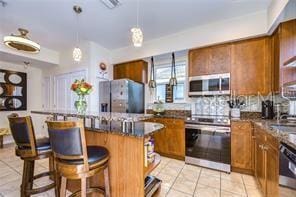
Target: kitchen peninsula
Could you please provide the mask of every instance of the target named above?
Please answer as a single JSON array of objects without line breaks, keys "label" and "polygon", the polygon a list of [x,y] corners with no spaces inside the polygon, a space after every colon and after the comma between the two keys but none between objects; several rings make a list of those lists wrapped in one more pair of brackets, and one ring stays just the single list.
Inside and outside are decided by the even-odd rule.
[{"label": "kitchen peninsula", "polygon": [[[103,146],[108,149],[111,156],[109,166],[111,193],[112,196],[144,196],[145,177],[160,163],[160,157],[157,153],[154,161],[145,167],[145,159],[146,155],[144,150],[145,142],[154,133],[162,129],[164,125],[157,123],[152,123],[140,121],[151,117],[150,115],[117,113],[98,113],[90,112],[83,115],[78,115],[73,112],[67,111],[32,111],[33,114],[50,115],[56,120],[66,120],[74,118],[83,118],[85,123],[86,139],[87,145],[94,145]],[[90,186],[103,185],[103,175],[100,174],[99,177],[95,176],[90,179]],[[72,192],[78,190],[80,186],[80,181],[70,181],[66,188]]]}]

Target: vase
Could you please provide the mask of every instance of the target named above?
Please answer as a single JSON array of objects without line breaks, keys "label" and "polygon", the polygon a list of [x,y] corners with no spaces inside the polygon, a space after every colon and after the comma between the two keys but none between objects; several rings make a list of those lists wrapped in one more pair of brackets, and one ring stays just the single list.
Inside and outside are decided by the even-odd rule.
[{"label": "vase", "polygon": [[80,95],[79,94],[78,99],[79,100],[75,101],[75,107],[79,115],[80,114],[84,114],[86,111],[87,107],[87,103],[84,95]]}]

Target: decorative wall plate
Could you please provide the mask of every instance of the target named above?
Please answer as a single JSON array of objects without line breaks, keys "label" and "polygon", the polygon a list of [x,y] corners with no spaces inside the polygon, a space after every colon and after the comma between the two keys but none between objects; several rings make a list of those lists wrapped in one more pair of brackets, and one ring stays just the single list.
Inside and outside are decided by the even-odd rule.
[{"label": "decorative wall plate", "polygon": [[99,64],[99,68],[103,71],[105,71],[107,69],[107,65],[104,63],[102,62]]}]

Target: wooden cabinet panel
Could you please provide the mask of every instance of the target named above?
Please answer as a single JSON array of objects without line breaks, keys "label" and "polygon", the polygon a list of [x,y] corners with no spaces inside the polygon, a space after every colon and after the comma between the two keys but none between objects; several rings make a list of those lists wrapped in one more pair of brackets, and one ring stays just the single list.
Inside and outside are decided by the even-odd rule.
[{"label": "wooden cabinet panel", "polygon": [[269,134],[265,131],[258,127],[255,127],[255,138],[256,136],[255,145],[255,175],[262,191],[265,196],[278,196],[279,194],[279,143],[277,139]]},{"label": "wooden cabinet panel", "polygon": [[231,44],[225,44],[223,45],[219,45],[210,47],[209,50],[209,57],[208,72],[209,74],[213,74],[230,73],[231,57]]},{"label": "wooden cabinet panel", "polygon": [[251,174],[253,173],[253,165],[252,144],[252,134],[253,130],[252,127],[251,122],[246,122],[242,121],[244,122],[232,122],[231,125],[231,165],[234,171],[243,172],[241,171]]},{"label": "wooden cabinet panel", "polygon": [[279,28],[279,32],[280,50],[280,85],[282,85],[288,82],[295,81],[296,79],[296,68],[288,68],[283,65],[286,61],[294,56],[296,56],[296,19],[294,20],[288,21],[281,24]]},{"label": "wooden cabinet panel", "polygon": [[125,78],[130,79],[137,82],[143,83],[147,83],[148,77],[148,64],[147,62],[142,60],[137,60],[139,61],[135,61],[119,64],[114,65],[113,72],[113,79],[123,79]]},{"label": "wooden cabinet panel", "polygon": [[199,48],[201,49],[197,49],[191,50],[189,52],[189,77],[204,75],[208,75],[209,74],[208,70],[209,58],[209,48]]},{"label": "wooden cabinet panel", "polygon": [[270,39],[267,37],[260,38],[252,39],[237,42],[233,43],[232,49],[231,76],[231,88],[234,93],[238,95],[255,95],[259,92],[262,94],[268,94],[271,89],[271,71],[270,60],[271,62],[270,53],[271,52],[270,45]]},{"label": "wooden cabinet panel", "polygon": [[217,45],[203,48],[195,49],[189,51],[189,75],[190,77],[195,76],[208,75],[215,74],[228,73],[230,72],[231,54],[231,44],[224,44],[220,45]]},{"label": "wooden cabinet panel", "polygon": [[277,29],[271,37],[271,63],[272,67],[271,74],[272,80],[271,78],[272,84],[272,91],[275,92],[279,92],[280,88],[280,50],[279,33],[279,29]]},{"label": "wooden cabinet panel", "polygon": [[154,118],[146,121],[151,122],[157,122],[165,125],[165,128],[160,131],[153,134],[153,137],[155,141],[155,151],[165,156],[181,159],[184,159],[185,155],[185,125],[184,120],[179,119],[167,118]]},{"label": "wooden cabinet panel", "polygon": [[[266,196],[279,196],[279,169],[279,153],[278,149],[274,149],[272,146],[266,145],[266,188]],[[268,140],[267,143],[268,144],[269,144]]]},{"label": "wooden cabinet panel", "polygon": [[261,130],[260,129],[256,129],[255,132],[256,141],[255,142],[255,175],[262,190],[263,191],[265,192],[266,190],[265,177],[266,177],[265,170],[265,156],[264,151],[262,147],[264,145],[265,141],[265,137]]}]

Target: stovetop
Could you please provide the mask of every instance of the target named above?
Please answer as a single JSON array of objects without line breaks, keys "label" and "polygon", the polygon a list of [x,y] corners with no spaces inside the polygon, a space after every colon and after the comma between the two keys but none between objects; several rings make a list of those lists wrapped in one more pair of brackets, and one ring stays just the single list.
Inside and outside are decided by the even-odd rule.
[{"label": "stovetop", "polygon": [[205,115],[192,115],[192,117],[187,118],[185,122],[185,123],[190,124],[198,124],[213,125],[230,126],[230,118],[227,116],[219,116],[211,115],[213,116]]}]

